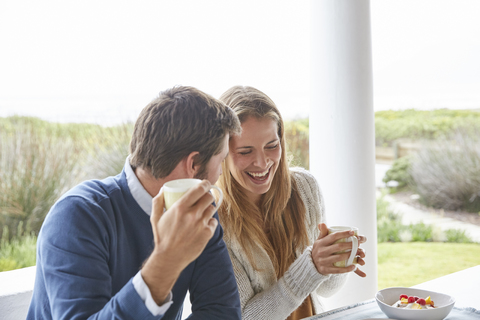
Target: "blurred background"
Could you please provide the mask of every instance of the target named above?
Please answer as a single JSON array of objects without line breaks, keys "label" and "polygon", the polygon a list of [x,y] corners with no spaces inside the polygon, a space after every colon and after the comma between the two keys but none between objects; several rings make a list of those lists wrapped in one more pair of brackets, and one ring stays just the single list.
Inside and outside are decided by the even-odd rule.
[{"label": "blurred background", "polygon": [[[89,122],[107,125],[135,119],[141,109],[161,91],[174,85],[191,85],[217,97],[231,86],[239,84],[254,86],[267,93],[277,104],[286,119],[306,117],[309,113],[310,77],[310,1],[296,1],[274,0],[254,1],[187,0],[171,1],[84,1],[80,2],[49,0],[40,1],[6,0],[0,3],[0,116],[29,115],[62,122]],[[419,108],[424,110],[438,108],[467,109],[480,108],[480,19],[480,2],[473,0],[425,0],[417,1],[371,0],[371,13],[375,110]]]},{"label": "blurred background", "polygon": [[[250,85],[262,90],[274,100],[286,120],[287,141],[294,164],[309,168],[310,50],[310,1],[258,0],[228,1],[223,0],[119,1],[1,0],[0,8],[0,271],[35,266],[36,236],[51,205],[67,190],[84,179],[105,177],[120,172],[124,164],[133,123],[141,110],[161,91],[176,85],[194,86],[216,97],[234,85]],[[412,286],[480,263],[480,141],[480,0],[370,0],[374,91],[377,198],[378,260],[378,287]]]}]

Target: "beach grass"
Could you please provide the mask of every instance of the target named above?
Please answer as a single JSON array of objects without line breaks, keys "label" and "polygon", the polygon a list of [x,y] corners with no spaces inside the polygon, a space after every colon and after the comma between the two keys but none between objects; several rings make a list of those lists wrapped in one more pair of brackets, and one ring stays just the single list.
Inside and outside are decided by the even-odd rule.
[{"label": "beach grass", "polygon": [[33,266],[36,264],[36,242],[37,238],[32,234],[28,234],[8,240],[7,232],[5,231],[2,238],[0,241],[0,272]]}]

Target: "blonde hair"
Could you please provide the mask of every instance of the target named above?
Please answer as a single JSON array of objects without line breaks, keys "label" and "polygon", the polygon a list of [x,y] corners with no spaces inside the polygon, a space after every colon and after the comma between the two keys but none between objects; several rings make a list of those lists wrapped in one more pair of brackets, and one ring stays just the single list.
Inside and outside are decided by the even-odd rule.
[{"label": "blonde hair", "polygon": [[[248,199],[244,188],[232,177],[227,160],[223,164],[223,173],[218,182],[224,193],[224,200],[218,211],[221,223],[228,237],[236,237],[247,254],[248,258],[254,269],[259,270],[255,263],[252,248],[257,244],[266,250],[274,266],[278,278],[284,274],[296,257],[296,249],[302,249],[309,244],[305,224],[305,206],[296,188],[295,180],[291,176],[286,151],[286,145],[283,120],[274,102],[264,93],[252,87],[236,86],[226,91],[219,99],[227,105],[232,108],[242,123],[250,117],[259,119],[268,118],[276,120],[282,152],[278,167],[269,190],[262,197],[258,207]],[[266,233],[262,227],[269,231]],[[258,223],[260,220],[264,225]]]}]

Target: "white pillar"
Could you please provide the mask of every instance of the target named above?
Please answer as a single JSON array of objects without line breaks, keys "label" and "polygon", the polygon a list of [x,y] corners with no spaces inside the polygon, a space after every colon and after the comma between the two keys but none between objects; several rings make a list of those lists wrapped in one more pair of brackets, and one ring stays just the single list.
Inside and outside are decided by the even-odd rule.
[{"label": "white pillar", "polygon": [[327,308],[331,309],[373,298],[377,290],[377,268],[375,174],[374,122],[372,76],[370,20],[370,0],[311,0],[312,20],[312,63],[310,123],[310,169],[319,181],[325,200],[328,225],[346,225],[359,227],[360,234],[367,235],[368,242],[362,245],[367,254],[366,265],[362,268],[367,274],[367,278],[361,278],[354,274],[350,274],[346,285],[340,292],[325,300]]}]

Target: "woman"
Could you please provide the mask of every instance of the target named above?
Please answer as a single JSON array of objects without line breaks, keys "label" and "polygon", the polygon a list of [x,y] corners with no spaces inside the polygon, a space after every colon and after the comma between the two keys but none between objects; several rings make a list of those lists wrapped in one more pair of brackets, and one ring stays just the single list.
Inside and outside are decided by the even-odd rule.
[{"label": "woman", "polygon": [[[220,220],[225,232],[224,237],[231,257],[240,295],[243,319],[299,319],[323,312],[323,307],[317,295],[330,296],[341,288],[346,280],[347,273],[354,271],[363,278],[366,274],[352,266],[342,268],[334,267],[333,262],[347,259],[350,253],[332,254],[351,247],[351,243],[333,244],[337,240],[354,234],[348,231],[328,235],[325,219],[323,199],[316,181],[308,171],[300,168],[289,169],[286,152],[283,120],[273,101],[261,91],[251,87],[234,86],[219,98],[235,111],[242,123],[242,135],[230,137],[229,154],[223,164],[223,174],[218,181],[224,193],[224,201],[219,210]],[[357,253],[359,265],[364,265],[365,252],[360,248]],[[359,236],[359,243],[365,242],[365,237]]]}]

